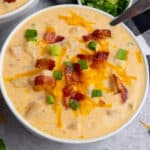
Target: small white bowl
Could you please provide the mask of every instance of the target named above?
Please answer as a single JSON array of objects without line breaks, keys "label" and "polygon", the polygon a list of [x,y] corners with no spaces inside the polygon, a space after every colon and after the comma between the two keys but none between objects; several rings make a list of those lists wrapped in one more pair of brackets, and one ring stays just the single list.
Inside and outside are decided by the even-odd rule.
[{"label": "small white bowl", "polygon": [[114,17],[104,12],[97,9],[85,6],[73,5],[56,5],[58,6],[49,7],[39,11],[33,14],[25,19],[20,23],[16,26],[16,28],[12,30],[12,31],[6,40],[2,48],[0,56],[0,88],[5,101],[8,106],[17,119],[19,120],[21,124],[23,124],[25,128],[26,128],[32,133],[36,135],[45,139],[51,140],[62,143],[73,144],[83,144],[95,142],[104,140],[110,137],[115,135],[129,125],[136,117],[141,110],[143,106],[146,101],[146,98],[148,94],[149,80],[149,74],[148,63],[146,57],[147,51],[149,50],[148,48],[146,52],[146,47],[144,47],[144,43],[142,39],[142,42],[140,37],[138,40],[129,29],[122,23],[122,25],[131,36],[136,42],[138,45],[141,51],[143,60],[146,66],[146,85],[144,94],[140,105],[134,114],[129,120],[116,130],[104,136],[89,139],[81,140],[77,140],[65,139],[52,136],[45,133],[39,130],[28,122],[18,113],[11,100],[7,94],[7,92],[5,88],[3,79],[2,75],[3,65],[4,56],[8,45],[11,39],[18,30],[20,28],[34,16],[38,16],[40,14],[49,10],[53,10],[53,9],[65,7],[68,8],[72,7],[81,8],[85,8],[92,11],[102,14],[109,17],[113,19]]},{"label": "small white bowl", "polygon": [[[130,1],[127,8],[126,9],[130,7],[131,7],[132,3],[133,5],[133,0],[128,0]],[[81,0],[77,0],[77,1],[79,5],[83,5],[81,2]],[[103,11],[102,9],[101,11]]]},{"label": "small white bowl", "polygon": [[36,3],[40,0],[29,0],[29,2],[28,2],[22,6],[15,10],[2,15],[0,15],[0,24],[8,22],[13,20],[23,15],[32,7],[36,4],[38,4]]}]

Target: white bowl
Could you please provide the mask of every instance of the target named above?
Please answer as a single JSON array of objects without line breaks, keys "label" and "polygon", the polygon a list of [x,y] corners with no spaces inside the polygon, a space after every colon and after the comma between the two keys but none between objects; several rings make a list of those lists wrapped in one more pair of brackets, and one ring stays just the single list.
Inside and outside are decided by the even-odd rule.
[{"label": "white bowl", "polygon": [[[130,1],[128,7],[125,9],[129,8],[133,3],[133,0],[128,0]],[[77,0],[77,1],[79,5],[83,5],[81,2],[81,0]],[[102,9],[102,11],[103,11],[103,10]]]},{"label": "white bowl", "polygon": [[58,142],[64,143],[75,144],[91,143],[92,142],[101,141],[110,137],[113,136],[126,127],[133,121],[142,108],[146,100],[147,92],[148,94],[149,78],[149,72],[148,65],[146,57],[146,55],[144,52],[144,48],[141,47],[138,41],[136,38],[128,28],[123,24],[122,25],[127,31],[135,40],[139,46],[140,47],[143,58],[146,65],[146,70],[147,80],[146,84],[145,91],[143,98],[139,107],[133,116],[123,125],[119,128],[113,132],[104,136],[96,138],[89,139],[83,140],[73,140],[58,138],[47,134],[40,131],[26,121],[17,111],[8,96],[4,86],[4,82],[2,77],[3,63],[4,55],[9,42],[18,29],[34,16],[38,15],[48,10],[51,10],[56,8],[67,7],[77,7],[89,9],[96,12],[100,13],[109,17],[113,19],[113,17],[104,12],[94,8],[84,6],[74,5],[57,5],[59,6],[55,6],[44,9],[39,11],[28,17],[23,21],[14,29],[13,30],[7,39],[3,46],[0,57],[0,79],[1,91],[6,103],[12,112],[21,123],[22,124],[32,133],[46,139],[51,140]]},{"label": "white bowl", "polygon": [[22,6],[15,10],[2,15],[0,15],[0,24],[8,22],[13,20],[23,15],[24,14],[32,7],[36,4],[38,4],[36,3],[40,0],[29,0],[29,2],[28,2]]}]

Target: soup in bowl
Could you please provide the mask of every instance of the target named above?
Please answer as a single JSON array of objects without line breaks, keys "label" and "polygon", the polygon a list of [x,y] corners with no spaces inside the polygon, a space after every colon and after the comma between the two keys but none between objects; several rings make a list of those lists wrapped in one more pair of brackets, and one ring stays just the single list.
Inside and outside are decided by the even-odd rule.
[{"label": "soup in bowl", "polygon": [[2,15],[15,10],[23,5],[29,1],[30,0],[1,0],[0,3],[0,15]]},{"label": "soup in bowl", "polygon": [[37,4],[38,0],[0,0],[0,24],[1,24],[12,21],[13,20],[23,15],[31,8],[36,4]]},{"label": "soup in bowl", "polygon": [[7,40],[2,50],[1,59],[1,86],[2,92],[7,103],[13,112],[17,117],[27,128],[44,137],[61,142],[74,143],[83,143],[96,141],[108,137],[127,125],[137,113],[143,104],[147,90],[148,80],[148,72],[146,60],[140,48],[132,35],[125,26],[121,25],[113,27],[108,24],[112,19],[110,16],[92,8],[70,5],[67,6],[59,6],[50,8],[43,10],[28,18],[14,30]]}]

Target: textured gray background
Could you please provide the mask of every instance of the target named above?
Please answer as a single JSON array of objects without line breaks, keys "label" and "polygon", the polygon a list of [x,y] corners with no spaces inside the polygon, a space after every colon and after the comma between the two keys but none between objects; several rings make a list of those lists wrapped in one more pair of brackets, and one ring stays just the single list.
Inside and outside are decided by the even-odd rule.
[{"label": "textured gray background", "polygon": [[[8,109],[6,105],[4,104],[0,106],[0,111],[3,111],[5,115],[6,119],[6,121],[2,124],[0,124],[0,137],[3,138],[7,146],[8,150],[150,150],[150,135],[148,132],[148,130],[143,127],[139,122],[140,118],[141,119],[149,123],[150,123],[150,103],[149,99],[150,95],[150,91],[146,102],[142,110],[135,120],[126,128],[118,134],[104,141],[91,144],[75,145],[70,145],[57,143],[43,139],[40,138],[32,135],[18,122]],[[75,3],[75,1],[71,0],[56,0],[58,1],[50,0],[40,0],[40,2],[37,7],[33,9],[26,15],[28,15],[38,10],[48,6],[63,3]],[[6,24],[2,26],[0,26],[0,47],[1,47],[7,36],[12,29],[19,21],[25,17],[26,16],[22,17],[22,18],[8,24]],[[144,36],[149,43],[150,45],[150,31],[147,31],[144,35]],[[126,23],[134,30],[136,30],[134,26],[130,20]],[[110,125],[111,127],[111,122]]]}]

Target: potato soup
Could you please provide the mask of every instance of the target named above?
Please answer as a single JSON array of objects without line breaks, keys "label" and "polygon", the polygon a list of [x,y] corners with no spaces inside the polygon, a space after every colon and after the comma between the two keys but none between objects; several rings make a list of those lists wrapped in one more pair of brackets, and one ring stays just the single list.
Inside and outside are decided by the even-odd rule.
[{"label": "potato soup", "polygon": [[0,0],[0,15],[2,15],[15,10],[17,9],[29,1],[30,0]]},{"label": "potato soup", "polygon": [[5,55],[3,65],[3,79],[5,83],[5,88],[9,97],[19,114],[31,125],[41,131],[49,135],[65,139],[89,139],[103,136],[113,132],[119,128],[129,120],[136,111],[140,104],[144,95],[146,84],[146,67],[140,49],[132,37],[121,24],[113,28],[108,23],[112,20],[109,17],[86,8],[74,7],[65,7],[59,8],[49,9],[33,17],[24,24],[13,36],[8,45]]}]

